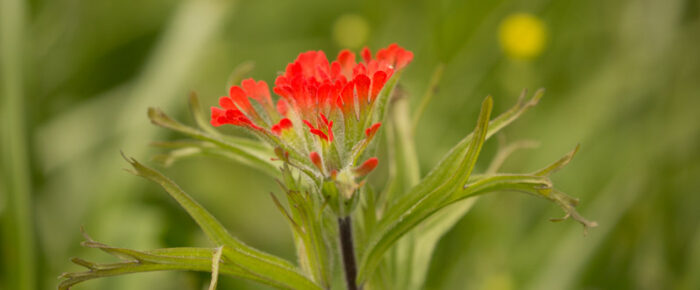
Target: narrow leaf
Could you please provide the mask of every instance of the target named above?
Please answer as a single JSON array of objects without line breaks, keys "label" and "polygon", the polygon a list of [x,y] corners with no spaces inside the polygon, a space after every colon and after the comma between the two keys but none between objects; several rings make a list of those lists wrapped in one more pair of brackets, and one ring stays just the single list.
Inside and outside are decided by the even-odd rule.
[{"label": "narrow leaf", "polygon": [[204,232],[215,244],[225,246],[224,256],[253,274],[272,283],[284,284],[291,288],[308,289],[318,289],[318,286],[302,274],[290,263],[282,259],[255,249],[232,237],[219,221],[173,182],[158,172],[145,166],[134,159],[124,157],[134,168],[133,173],[143,177],[161,185],[188,213],[197,223]]},{"label": "narrow leaf", "polygon": [[574,149],[557,161],[536,172],[535,174],[541,176],[548,176],[559,170],[568,164],[573,158],[578,151],[581,145],[577,145]]},{"label": "narrow leaf", "polygon": [[148,116],[153,124],[185,134],[195,139],[205,141],[215,145],[238,156],[243,159],[247,160],[247,164],[264,172],[273,176],[277,176],[278,172],[277,168],[268,157],[273,156],[271,150],[264,151],[260,145],[252,145],[250,141],[244,143],[243,141],[234,143],[229,142],[224,139],[182,124],[171,118],[159,109],[148,108]]},{"label": "narrow leaf", "polygon": [[[86,272],[65,273],[59,278],[66,279],[59,284],[59,289],[67,289],[74,285],[87,280],[98,278],[132,273],[154,271],[168,270],[211,271],[214,249],[206,248],[169,248],[146,251],[139,251],[108,246],[88,239],[83,245],[100,249],[125,260],[119,263],[101,264],[91,262],[78,258],[72,258],[73,262],[91,270]],[[221,260],[219,267],[219,272],[224,274],[256,281],[278,287],[283,285],[278,283],[271,283],[252,274],[229,261]]]},{"label": "narrow leaf", "polygon": [[427,194],[422,194],[426,187],[417,186],[408,194],[400,197],[396,205],[388,208],[385,215],[378,225],[378,231],[373,237],[363,257],[358,278],[359,283],[363,282],[367,275],[375,270],[381,261],[385,252],[400,238],[437,210],[443,202],[452,192],[466,183],[473,169],[488,131],[488,127],[493,101],[491,97],[487,97],[483,102],[477,125],[468,143],[466,152],[457,159],[459,163],[455,164],[456,170],[451,170],[441,174],[438,186],[430,189]]}]

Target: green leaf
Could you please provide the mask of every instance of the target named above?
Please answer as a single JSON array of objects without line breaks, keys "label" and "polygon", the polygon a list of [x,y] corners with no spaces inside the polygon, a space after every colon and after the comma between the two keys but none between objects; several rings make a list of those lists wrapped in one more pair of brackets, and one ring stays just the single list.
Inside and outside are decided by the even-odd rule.
[{"label": "green leaf", "polygon": [[580,145],[577,145],[574,149],[557,161],[536,172],[535,175],[542,176],[548,176],[554,173],[562,168],[568,164],[573,158],[580,148]]},{"label": "green leaf", "polygon": [[[86,247],[99,249],[122,260],[121,262],[104,264],[90,262],[79,258],[73,258],[72,262],[87,268],[87,272],[63,273],[59,278],[63,279],[57,289],[68,289],[75,284],[92,279],[141,272],[169,270],[208,271],[212,270],[212,261],[218,249],[206,248],[169,248],[144,251],[113,247],[95,241],[85,234],[86,241],[81,244]],[[268,281],[252,274],[239,266],[224,259],[219,264],[219,272],[224,274],[256,281],[279,287],[285,286],[282,284],[272,284]]]},{"label": "green leaf", "polygon": [[[409,194],[419,197],[426,195],[443,184],[445,179],[459,170],[461,158],[469,148],[469,144],[473,139],[474,133],[468,135],[452,148],[418,185],[413,188]],[[526,100],[527,90],[523,90],[515,106],[500,115],[489,123],[486,135],[486,140],[515,120],[527,110],[537,104],[543,95],[545,89],[539,89],[530,100]],[[450,209],[462,213],[440,213],[435,216],[431,216],[428,221],[423,222],[433,225],[435,229],[440,228],[446,232],[450,225],[440,224],[439,219],[448,224],[452,224],[458,220],[461,215],[466,212],[472,203],[466,201],[451,207]],[[416,241],[409,247],[405,247],[410,251],[429,257],[430,248],[439,238],[437,230],[428,229],[427,225],[420,227],[429,231],[426,236],[419,233],[412,235]],[[413,266],[399,265],[412,272],[405,275],[411,279],[411,287],[420,288],[425,275],[421,273],[420,267],[409,268]],[[411,200],[405,199],[395,202],[395,208],[399,209],[406,208],[406,205],[397,205],[400,201],[409,204],[416,203],[417,197]],[[421,258],[417,256],[411,256],[412,264],[416,265]],[[427,264],[430,259],[424,259]],[[411,255],[408,253],[401,253],[405,255]],[[406,262],[410,259],[406,257]],[[393,202],[389,199],[388,203]],[[431,235],[435,237],[427,237]]]},{"label": "green leaf", "polygon": [[220,136],[214,135],[185,125],[176,121],[168,116],[160,110],[155,108],[148,108],[148,115],[152,123],[161,127],[173,130],[189,136],[195,139],[204,141],[210,143],[239,157],[238,159],[246,161],[244,163],[260,170],[272,176],[279,176],[279,171],[276,165],[271,162],[270,157],[274,156],[271,150],[260,145],[259,142],[253,142],[239,138],[227,138],[235,142],[230,142]]},{"label": "green leaf", "polygon": [[587,233],[588,229],[598,226],[595,221],[589,221],[583,217],[575,210],[578,200],[554,189],[551,182],[548,177],[535,174],[497,174],[495,175],[478,178],[467,185],[463,191],[456,192],[447,204],[469,197],[491,192],[500,191],[511,191],[527,193],[535,196],[544,198],[553,202],[559,206],[564,210],[566,215],[562,218],[552,219],[552,221],[562,221],[570,217],[584,226],[584,233]]},{"label": "green leaf", "polygon": [[186,210],[208,237],[218,246],[225,246],[223,256],[237,265],[271,284],[281,284],[288,288],[303,289],[320,289],[320,287],[299,272],[297,268],[288,262],[280,258],[260,251],[246,245],[229,234],[222,224],[217,220],[205,209],[181,189],[173,182],[158,172],[141,164],[132,158],[125,158],[133,167],[133,173],[159,184]]},{"label": "green leaf", "polygon": [[314,281],[326,288],[330,286],[331,272],[330,274],[331,267],[329,257],[328,248],[323,236],[322,226],[323,210],[308,192],[302,192],[293,190],[289,190],[287,193],[288,200],[293,218],[299,226],[299,230],[296,235],[297,238],[302,245],[303,251],[300,255],[308,266]]},{"label": "green leaf", "polygon": [[[422,289],[435,248],[440,239],[470,210],[477,199],[472,198],[458,201],[452,204],[446,206],[429,217],[403,238],[399,240],[397,247],[396,267],[398,267],[397,274],[402,276],[397,280],[407,284],[401,286],[402,289]],[[534,147],[537,143],[530,141],[520,141],[506,146],[503,144],[499,145],[500,149],[492,161],[486,173],[495,173],[497,169],[511,153],[520,148]],[[505,142],[505,139],[499,140]]]},{"label": "green leaf", "polygon": [[393,206],[389,207],[378,226],[378,231],[371,240],[362,260],[358,280],[361,284],[368,274],[373,272],[381,261],[386,251],[401,237],[437,210],[445,199],[454,191],[466,183],[473,169],[488,131],[489,119],[493,104],[493,99],[489,96],[484,100],[476,127],[468,143],[464,144],[465,149],[458,148],[461,154],[444,168],[438,168],[437,172],[442,173],[435,180],[438,185],[428,189],[423,183],[418,185],[408,194],[400,197],[398,202]]},{"label": "green leaf", "polygon": [[[209,142],[194,140],[181,140],[179,141],[153,142],[150,145],[157,147],[171,149],[170,151],[153,156],[153,160],[154,160],[167,167],[184,158],[195,156],[203,155],[220,157],[234,161],[237,163],[248,165],[255,168],[258,165],[249,159],[218,146]],[[279,169],[275,169],[270,166],[259,168],[261,170],[268,170],[267,174],[271,176],[275,176],[279,175]],[[264,159],[270,153],[257,152],[255,153],[260,159]]]}]

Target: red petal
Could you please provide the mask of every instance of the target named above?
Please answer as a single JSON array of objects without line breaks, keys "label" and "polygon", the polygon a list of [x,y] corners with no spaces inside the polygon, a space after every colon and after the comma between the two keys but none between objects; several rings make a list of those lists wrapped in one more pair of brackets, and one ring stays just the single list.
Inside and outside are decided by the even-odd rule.
[{"label": "red petal", "polygon": [[253,109],[246,95],[245,91],[243,91],[243,89],[238,86],[233,86],[230,88],[229,95],[230,97],[239,109],[247,113],[252,113]]},{"label": "red petal", "polygon": [[254,99],[262,104],[272,105],[272,101],[270,95],[268,86],[265,81],[260,81],[256,82],[254,79],[250,78],[242,81],[241,85],[246,92],[247,96]]},{"label": "red petal", "polygon": [[362,108],[364,104],[366,104],[369,102],[368,93],[371,80],[366,75],[362,74],[360,75],[359,75],[354,79],[355,87],[357,91],[360,107]]},{"label": "red petal", "polygon": [[237,108],[230,97],[220,97],[219,101],[219,105],[224,109],[237,109]]},{"label": "red petal", "polygon": [[320,138],[329,142],[331,141],[325,133],[320,130],[316,129],[310,129],[310,133],[311,133],[320,137]]},{"label": "red petal", "polygon": [[211,125],[217,127],[223,125],[224,123],[219,120],[221,117],[225,115],[225,111],[223,109],[216,107],[211,107]]},{"label": "red petal", "polygon": [[382,71],[377,71],[373,76],[371,92],[371,101],[374,101],[379,93],[381,91],[385,84],[387,79],[387,75],[386,73]]},{"label": "red petal", "polygon": [[279,99],[276,106],[278,111],[282,116],[286,116],[288,112],[289,108],[287,101],[283,99]]},{"label": "red petal", "polygon": [[376,133],[380,127],[381,125],[381,123],[376,123],[372,125],[367,130],[366,128],[365,133],[368,138],[369,139],[373,138]]},{"label": "red petal", "polygon": [[327,127],[328,137],[329,135],[328,141],[331,142],[334,140],[334,135],[332,129],[333,125],[333,121],[330,121]]},{"label": "red petal", "polygon": [[310,129],[315,129],[315,128],[310,122],[306,120],[302,120],[303,123],[307,125]]},{"label": "red petal", "polygon": [[310,157],[311,162],[320,170],[323,170],[323,165],[322,160],[320,156],[317,152],[311,152],[309,157]]},{"label": "red petal", "polygon": [[350,51],[346,49],[345,49],[341,51],[340,52],[337,58],[337,59],[341,66],[346,76],[350,75],[351,74],[355,65],[355,54]]},{"label": "red petal", "polygon": [[281,135],[282,131],[288,129],[292,127],[292,123],[289,119],[285,118],[284,118],[279,121],[279,122],[271,127],[271,131],[278,136]]},{"label": "red petal", "polygon": [[322,113],[320,113],[320,116],[324,124],[327,126],[329,125],[329,122],[325,115]]},{"label": "red petal", "polygon": [[372,58],[371,52],[368,47],[364,47],[361,53],[362,56],[365,63],[368,63]]},{"label": "red petal", "polygon": [[413,53],[409,51],[405,50],[402,50],[398,52],[396,60],[396,69],[399,70],[405,67],[406,65],[412,61],[413,57]]},{"label": "red petal", "polygon": [[287,129],[292,127],[293,125],[290,119],[286,118],[284,118],[280,120],[279,124],[282,129]]},{"label": "red petal", "polygon": [[357,166],[354,170],[355,174],[359,177],[361,177],[365,176],[375,169],[378,164],[378,159],[375,157],[371,157],[358,167]]},{"label": "red petal", "polygon": [[347,114],[351,112],[351,111],[354,107],[354,83],[350,81],[343,89],[341,94],[342,100],[342,109],[344,114]]}]

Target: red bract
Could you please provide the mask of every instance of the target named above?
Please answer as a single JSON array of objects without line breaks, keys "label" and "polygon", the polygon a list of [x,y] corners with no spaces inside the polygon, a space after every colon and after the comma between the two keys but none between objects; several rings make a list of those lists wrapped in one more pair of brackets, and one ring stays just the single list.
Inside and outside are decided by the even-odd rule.
[{"label": "red bract", "polygon": [[312,150],[317,150],[320,158],[327,154],[330,147],[307,143],[316,139],[322,144],[331,145],[337,136],[342,136],[344,145],[336,146],[342,160],[333,161],[344,165],[343,160],[349,158],[343,150],[348,151],[359,142],[363,142],[361,148],[365,147],[374,136],[380,126],[379,120],[372,116],[373,107],[385,85],[395,72],[404,68],[413,59],[413,54],[394,43],[386,48],[380,49],[374,58],[369,49],[365,48],[361,53],[361,60],[357,63],[356,55],[348,50],[341,50],[336,60],[329,61],[323,51],[310,51],[299,54],[296,60],[288,65],[284,73],[276,78],[273,90],[280,97],[275,104],[272,100],[267,83],[246,78],[240,86],[232,86],[228,96],[220,97],[219,106],[212,108],[212,125],[217,126],[228,124],[244,127],[266,136],[264,139],[273,141],[275,146],[286,144],[302,153],[307,154]]},{"label": "red bract", "polygon": [[276,79],[274,92],[283,97],[280,101],[282,107],[292,107],[303,119],[314,120],[317,115],[322,113],[330,117],[336,109],[341,109],[343,116],[347,119],[353,117],[357,120],[376,99],[386,82],[396,70],[400,70],[412,60],[413,54],[393,43],[388,48],[379,50],[376,58],[373,59],[370,50],[366,48],[362,51],[363,61],[358,64],[355,59],[355,54],[347,50],[341,51],[335,61],[329,63],[323,51],[311,51],[300,54],[294,62],[288,65],[285,73]]},{"label": "red bract", "polygon": [[368,174],[373,170],[375,169],[378,164],[378,159],[375,157],[371,157],[358,167],[354,169],[355,174],[360,177],[364,176]]}]

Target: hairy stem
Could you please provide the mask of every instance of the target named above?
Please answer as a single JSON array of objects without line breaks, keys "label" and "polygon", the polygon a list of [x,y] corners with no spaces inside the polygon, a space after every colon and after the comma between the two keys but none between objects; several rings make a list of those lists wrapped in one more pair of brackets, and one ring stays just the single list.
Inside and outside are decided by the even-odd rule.
[{"label": "hairy stem", "polygon": [[338,218],[340,240],[343,262],[343,264],[348,290],[357,290],[358,288],[356,280],[357,276],[357,269],[352,232],[352,225],[351,218],[349,216]]}]

